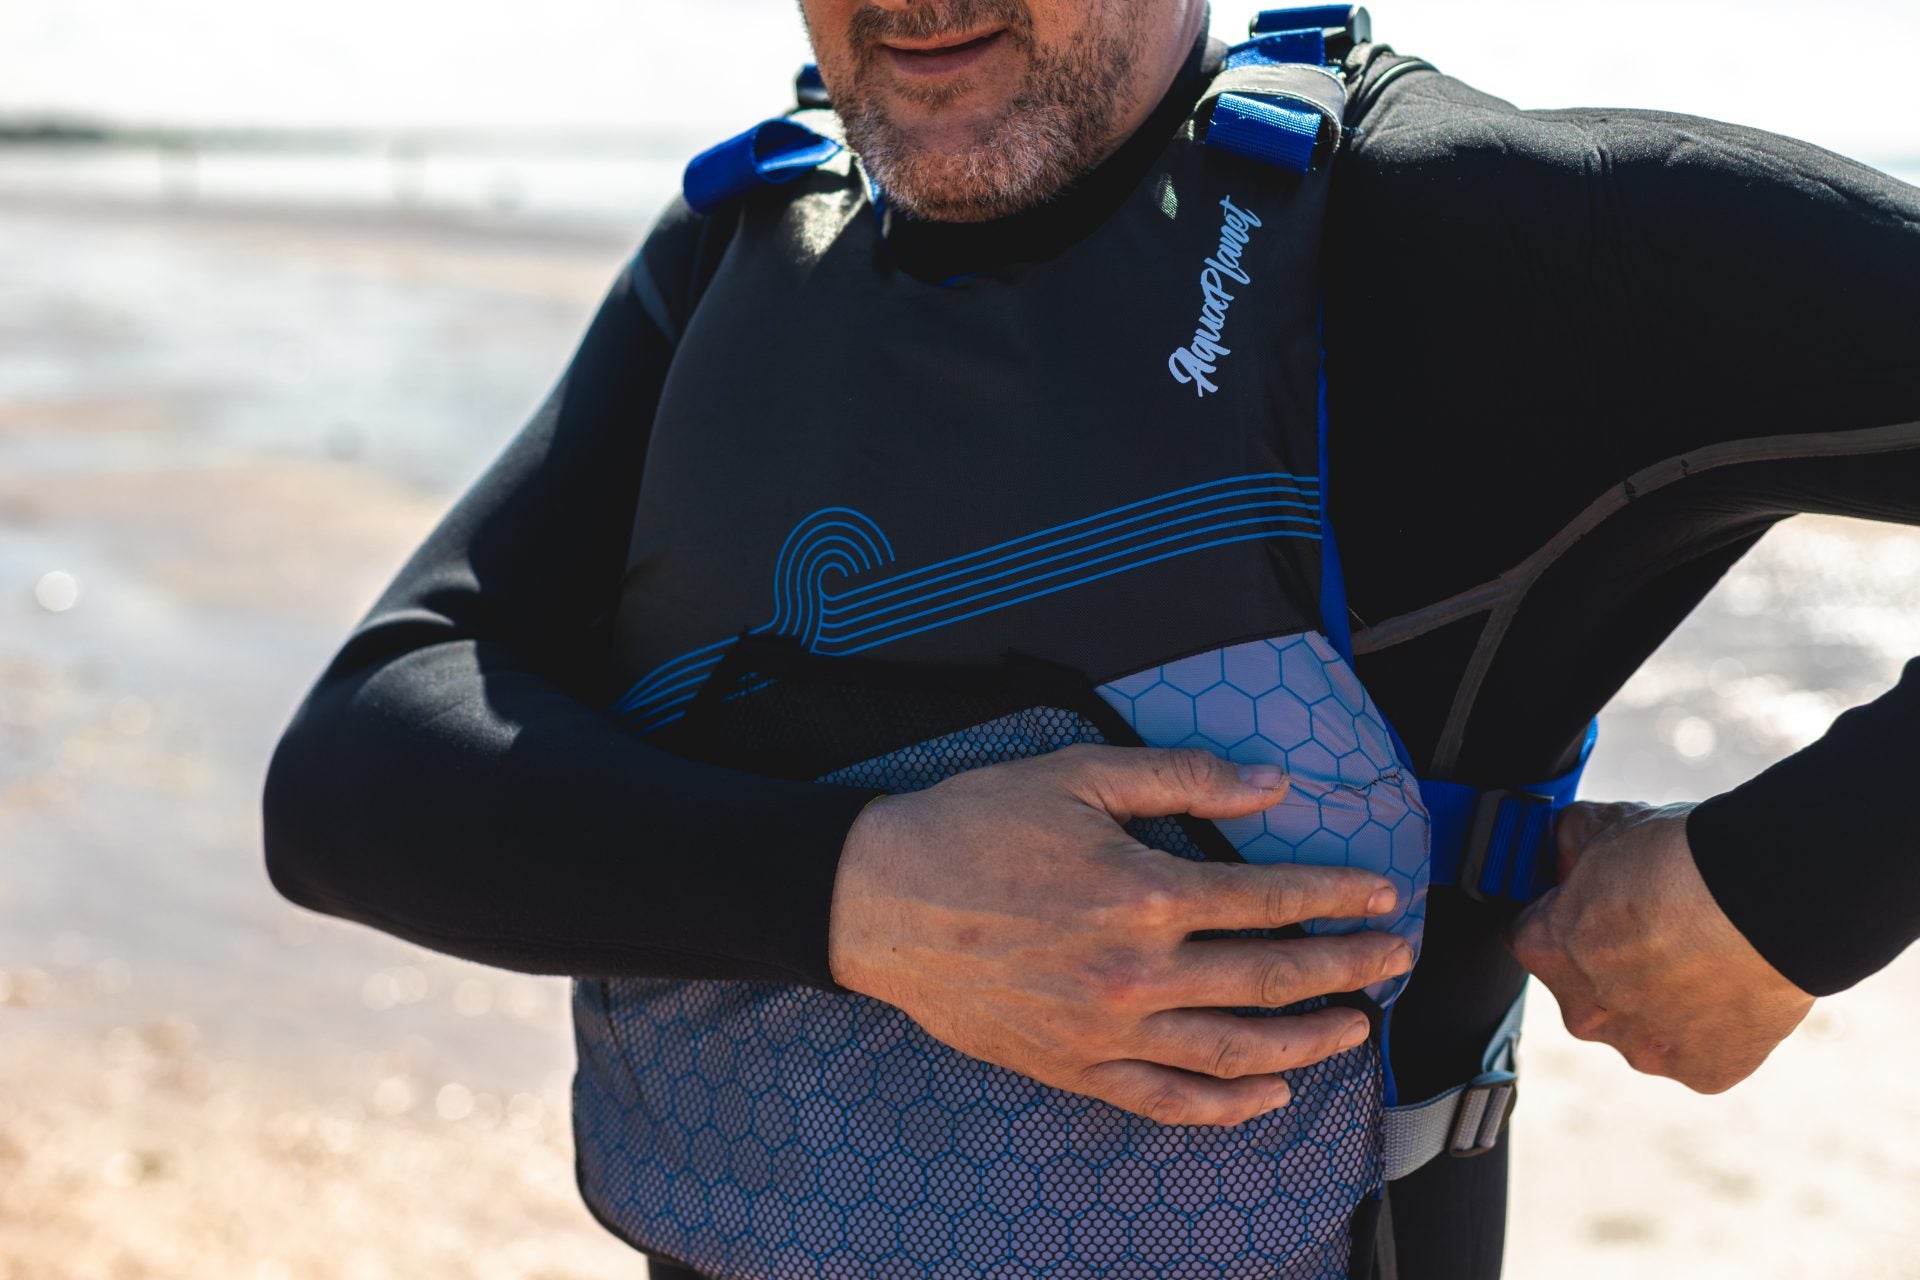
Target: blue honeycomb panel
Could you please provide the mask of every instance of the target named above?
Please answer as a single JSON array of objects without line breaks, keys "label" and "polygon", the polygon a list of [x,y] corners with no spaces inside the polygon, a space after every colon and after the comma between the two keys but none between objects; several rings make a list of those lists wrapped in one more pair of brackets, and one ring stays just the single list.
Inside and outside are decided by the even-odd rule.
[{"label": "blue honeycomb panel", "polygon": [[[1295,1100],[1285,1109],[1237,1127],[1163,1126],[965,1056],[935,1041],[896,1008],[863,997],[771,983],[582,979],[575,984],[575,1136],[582,1193],[600,1218],[631,1242],[732,1280],[1344,1280],[1353,1208],[1380,1188],[1381,1063],[1373,1045],[1288,1074]],[[1101,740],[1094,726],[1070,712],[1038,707],[846,769],[830,778],[899,792],[924,787],[962,769]],[[1218,655],[1153,671],[1136,689],[1167,716],[1223,734],[1246,726],[1245,700],[1218,693],[1225,657]],[[1149,818],[1128,826],[1137,839],[1185,858],[1202,857],[1175,821]],[[1254,690],[1272,692],[1286,649],[1235,654]]]},{"label": "blue honeycomb panel", "polygon": [[[1284,638],[1249,642],[1171,663],[1100,686],[1099,692],[1150,746],[1203,748],[1239,763],[1286,766],[1293,782],[1285,800],[1259,815],[1215,823],[1250,863],[1290,862],[1360,867],[1386,875],[1399,887],[1400,906],[1396,914],[1373,921],[1320,921],[1308,926],[1315,933],[1341,934],[1364,928],[1389,930],[1407,938],[1417,957],[1423,931],[1429,875],[1429,821],[1411,767],[1400,758],[1386,722],[1350,667],[1323,636],[1310,632]],[[1402,976],[1368,989],[1383,1007],[1397,997],[1408,979]]]}]

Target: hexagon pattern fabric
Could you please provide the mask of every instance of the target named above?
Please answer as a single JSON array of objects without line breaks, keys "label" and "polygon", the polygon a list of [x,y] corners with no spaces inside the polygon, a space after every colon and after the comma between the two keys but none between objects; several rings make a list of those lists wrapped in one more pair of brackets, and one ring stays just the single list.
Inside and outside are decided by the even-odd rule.
[{"label": "hexagon pattern fabric", "polygon": [[[1380,1187],[1381,1067],[1376,1044],[1287,1075],[1296,1097],[1290,1107],[1235,1128],[1164,1126],[968,1057],[934,1040],[896,1008],[860,996],[771,983],[583,978],[576,983],[575,1133],[581,1190],[600,1219],[637,1246],[679,1259],[708,1274],[740,1280],[1068,1280],[1145,1277],[1203,1280],[1339,1280],[1346,1275],[1352,1210]],[[1290,799],[1261,818],[1220,826],[1249,859],[1334,861],[1389,870],[1403,841],[1425,855],[1425,816],[1381,720],[1345,665],[1318,635],[1238,646],[1115,682],[1100,691],[1151,745],[1206,745],[1238,760],[1285,763],[1295,774]],[[893,791],[920,789],[961,770],[1103,739],[1095,725],[1074,712],[1039,706],[856,765],[825,778]],[[1128,825],[1136,839],[1185,858],[1203,857],[1176,821],[1152,818]],[[1401,867],[1410,907],[1390,924],[1416,938],[1425,872],[1410,856]]]},{"label": "hexagon pattern fabric", "polygon": [[[1364,927],[1390,930],[1406,937],[1418,956],[1424,922],[1429,872],[1430,821],[1410,765],[1402,759],[1386,722],[1348,664],[1319,633],[1310,632],[1280,639],[1249,642],[1171,663],[1101,686],[1098,691],[1152,747],[1201,747],[1242,764],[1283,764],[1292,779],[1287,798],[1262,814],[1215,823],[1249,862],[1355,866],[1387,875],[1400,889],[1396,913],[1373,921],[1320,921],[1308,927],[1316,933],[1347,933]],[[1388,1005],[1409,980],[1404,976],[1368,989],[1378,1003]]]}]

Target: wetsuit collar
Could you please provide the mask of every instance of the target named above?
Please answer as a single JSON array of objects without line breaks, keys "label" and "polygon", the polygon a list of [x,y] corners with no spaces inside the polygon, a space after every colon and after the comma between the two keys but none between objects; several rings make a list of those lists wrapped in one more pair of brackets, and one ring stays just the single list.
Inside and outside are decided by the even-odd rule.
[{"label": "wetsuit collar", "polygon": [[1140,128],[1108,158],[1049,201],[1005,218],[975,223],[947,223],[915,220],[893,209],[887,243],[895,266],[917,277],[937,283],[1018,263],[1042,261],[1055,256],[1109,218],[1140,181],[1192,110],[1224,57],[1225,46],[1203,30],[1164,97]]}]

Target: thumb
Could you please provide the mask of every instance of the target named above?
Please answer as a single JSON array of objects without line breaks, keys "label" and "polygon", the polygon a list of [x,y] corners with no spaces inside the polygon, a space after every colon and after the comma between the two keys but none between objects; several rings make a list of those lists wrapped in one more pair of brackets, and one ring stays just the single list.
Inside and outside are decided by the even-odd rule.
[{"label": "thumb", "polygon": [[1590,844],[1615,819],[1617,806],[1581,801],[1568,806],[1555,818],[1554,833],[1558,882],[1565,883]]},{"label": "thumb", "polygon": [[1206,819],[1242,817],[1259,812],[1282,800],[1290,787],[1286,771],[1277,765],[1238,765],[1199,748],[1167,749],[1108,747],[1096,748],[1082,758],[1088,762],[1083,798],[1102,807],[1117,821],[1185,813]]}]

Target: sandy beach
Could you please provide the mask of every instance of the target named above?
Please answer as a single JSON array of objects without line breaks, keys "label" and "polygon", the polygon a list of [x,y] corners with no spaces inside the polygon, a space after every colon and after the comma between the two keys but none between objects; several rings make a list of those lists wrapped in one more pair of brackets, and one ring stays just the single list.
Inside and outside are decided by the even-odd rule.
[{"label": "sandy beach", "polygon": [[[565,1093],[572,1064],[564,982],[485,970],[290,907],[271,891],[260,862],[256,798],[268,751],[306,685],[405,554],[547,391],[602,292],[646,224],[550,227],[449,218],[100,202],[17,193],[0,196],[0,757],[0,1280],[438,1280],[609,1280],[642,1275],[639,1258],[591,1221],[573,1191]],[[1606,1049],[1570,1040],[1543,992],[1529,1012],[1508,1273],[1515,1280],[1648,1276],[1920,1278],[1920,1094],[1910,1082],[1920,1046],[1920,953],[1827,1002],[1754,1080],[1716,1099],[1633,1074]],[[1609,708],[1586,795],[1665,800],[1711,795],[1815,737],[1834,714],[1885,689],[1920,643],[1920,532],[1803,517],[1773,533]],[[1809,875],[1844,863],[1844,851],[1808,850]]]}]

